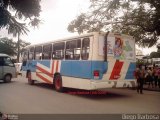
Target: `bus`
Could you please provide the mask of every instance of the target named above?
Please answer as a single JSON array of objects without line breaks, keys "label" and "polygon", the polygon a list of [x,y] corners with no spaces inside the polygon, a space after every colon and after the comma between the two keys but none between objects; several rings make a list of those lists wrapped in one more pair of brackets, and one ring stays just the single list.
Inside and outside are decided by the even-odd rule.
[{"label": "bus", "polygon": [[135,41],[133,37],[127,35],[115,33],[105,32],[95,32],[73,37],[45,42],[40,44],[32,45],[25,47],[22,53],[23,62],[22,65],[22,75],[28,79],[28,84],[34,84],[35,80],[51,84],[54,86],[56,91],[62,92],[66,88],[71,88],[87,90],[95,90],[103,88],[129,87],[136,87],[136,82],[134,76],[134,72],[136,67],[135,46]]}]

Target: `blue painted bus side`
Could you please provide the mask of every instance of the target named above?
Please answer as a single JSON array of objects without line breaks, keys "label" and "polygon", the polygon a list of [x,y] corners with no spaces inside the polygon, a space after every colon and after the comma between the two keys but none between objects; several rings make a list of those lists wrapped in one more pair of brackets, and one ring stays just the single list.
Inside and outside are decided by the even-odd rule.
[{"label": "blue painted bus side", "polygon": [[126,74],[125,79],[135,79],[134,74],[134,72],[136,68],[136,63],[135,62],[131,62],[129,66]]},{"label": "blue painted bus side", "polygon": [[[101,80],[103,78],[103,74],[105,74],[109,68],[108,67],[108,62],[100,61],[86,61],[70,60],[62,60],[61,63],[60,74],[63,76],[74,77],[79,78],[90,79],[94,79],[93,71],[98,70],[100,75],[99,77],[100,78],[95,80]],[[26,66],[22,66],[22,70],[25,71],[30,70],[32,72],[36,72],[36,68],[37,62],[49,68],[50,68],[50,60],[42,60],[44,61],[38,60],[35,60],[31,61],[27,61],[27,62]],[[128,69],[125,78],[126,80],[133,79],[134,79],[134,74],[133,74],[136,67],[136,63],[130,63],[129,67],[125,69]]]},{"label": "blue painted bus side", "polygon": [[[63,76],[67,76],[80,78],[89,79],[94,79],[94,78],[93,74],[94,70],[98,70],[100,74],[100,76],[98,80],[102,79],[104,73],[106,73],[108,67],[108,63],[107,62],[99,61],[84,61],[72,60],[68,61],[70,60],[64,61],[66,60],[62,60],[61,63],[60,74]],[[22,70],[25,71],[30,70],[32,72],[36,72],[36,68],[37,62],[49,68],[50,66],[50,62],[52,61],[48,60],[42,60],[44,61],[38,60],[34,60],[32,61],[27,61],[26,66],[22,66]]]},{"label": "blue painted bus side", "polygon": [[61,64],[61,72],[62,76],[67,76],[76,77],[90,79],[94,79],[93,72],[94,70],[98,70],[100,74],[99,80],[100,79],[102,79],[103,75],[107,70],[107,64],[108,66],[107,62],[99,61],[62,61]]}]

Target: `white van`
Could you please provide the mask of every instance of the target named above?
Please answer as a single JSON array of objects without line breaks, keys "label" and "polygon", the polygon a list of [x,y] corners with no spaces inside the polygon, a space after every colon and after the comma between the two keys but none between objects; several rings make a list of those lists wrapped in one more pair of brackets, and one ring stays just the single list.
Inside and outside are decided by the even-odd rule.
[{"label": "white van", "polygon": [[5,82],[10,82],[13,77],[14,79],[17,75],[16,74],[16,69],[14,64],[9,56],[5,54],[0,53],[0,80],[3,80]]}]

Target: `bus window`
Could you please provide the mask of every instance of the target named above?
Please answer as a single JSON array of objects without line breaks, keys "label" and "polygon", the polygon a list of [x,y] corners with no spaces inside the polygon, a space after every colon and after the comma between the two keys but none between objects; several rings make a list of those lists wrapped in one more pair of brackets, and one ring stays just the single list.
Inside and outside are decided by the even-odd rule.
[{"label": "bus window", "polygon": [[59,43],[57,43],[53,44],[53,56],[52,54],[53,59],[63,59],[64,57],[64,49],[65,43],[63,42]]},{"label": "bus window", "polygon": [[89,48],[90,42],[89,38],[84,38],[82,41],[82,49],[81,56],[82,60],[88,60],[89,56]]},{"label": "bus window", "polygon": [[36,60],[40,60],[42,56],[42,46],[36,46],[35,49],[35,58]]},{"label": "bus window", "polygon": [[43,48],[43,59],[47,59],[45,60],[50,59],[51,59],[52,48],[52,44],[47,44],[49,45],[44,45]]},{"label": "bus window", "polygon": [[81,40],[80,39],[76,41],[76,45],[74,49],[74,58],[75,60],[79,60],[80,59],[81,47]]},{"label": "bus window", "polygon": [[68,41],[66,44],[66,53],[65,51],[66,55],[65,53],[65,59],[78,60],[80,59],[81,43],[81,40],[79,39],[80,40]]},{"label": "bus window", "polygon": [[71,44],[74,42],[70,41],[68,42],[66,42],[66,46],[65,55],[65,59],[73,59],[73,49],[71,49],[73,45]]},{"label": "bus window", "polygon": [[34,47],[32,47],[31,49],[30,47],[29,54],[29,60],[33,60],[34,58]]},{"label": "bus window", "polygon": [[80,58],[81,44],[81,40],[73,40],[75,41],[70,41],[66,43],[66,53],[65,58],[68,59],[75,60],[79,60]]}]

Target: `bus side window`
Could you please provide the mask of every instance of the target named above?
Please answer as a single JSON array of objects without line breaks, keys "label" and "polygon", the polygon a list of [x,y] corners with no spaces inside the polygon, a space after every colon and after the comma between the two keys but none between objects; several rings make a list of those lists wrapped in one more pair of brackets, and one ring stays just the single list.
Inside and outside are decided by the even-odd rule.
[{"label": "bus side window", "polygon": [[89,56],[89,51],[90,39],[88,38],[84,38],[82,41],[82,47],[81,56],[82,60],[88,60]]},{"label": "bus side window", "polygon": [[29,53],[29,57],[28,55],[29,59],[29,60],[33,60],[34,58],[34,47],[30,48]]},{"label": "bus side window", "polygon": [[61,43],[57,43],[53,44],[53,51],[52,55],[53,59],[63,59],[64,57],[64,49],[65,43],[63,42],[59,42]]},{"label": "bus side window", "polygon": [[43,48],[43,58],[42,59],[48,60],[46,59],[51,59],[52,48],[52,44],[47,44],[49,45],[44,45]]},{"label": "bus side window", "polygon": [[75,60],[79,60],[80,59],[81,47],[81,40],[79,39],[80,40],[76,40],[76,42],[74,50],[74,58]]},{"label": "bus side window", "polygon": [[75,40],[66,42],[66,46],[65,59],[72,60],[79,60],[80,58],[81,44],[81,40],[79,39],[77,40]]},{"label": "bus side window", "polygon": [[42,46],[36,46],[35,49],[35,60],[41,60],[42,54]]}]

